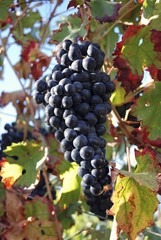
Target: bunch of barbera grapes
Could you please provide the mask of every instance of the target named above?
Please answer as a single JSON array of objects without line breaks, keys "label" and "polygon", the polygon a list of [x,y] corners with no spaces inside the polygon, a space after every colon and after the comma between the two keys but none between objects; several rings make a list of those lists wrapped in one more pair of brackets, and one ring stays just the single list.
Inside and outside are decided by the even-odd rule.
[{"label": "bunch of barbera grapes", "polygon": [[111,106],[108,101],[112,93],[115,89],[115,85],[110,81],[110,77],[104,72],[100,71],[104,61],[105,54],[100,48],[98,44],[92,43],[87,41],[80,44],[74,43],[70,40],[63,40],[62,47],[57,53],[57,59],[58,63],[53,69],[51,75],[47,76],[45,81],[39,79],[36,83],[36,89],[35,100],[38,104],[43,103],[45,110],[46,120],[47,124],[55,128],[55,137],[60,143],[60,148],[63,153],[66,160],[70,162],[75,162],[79,165],[78,174],[82,179],[81,185],[87,200],[91,212],[99,216],[100,219],[105,219],[106,215],[106,210],[111,208],[112,204],[110,198],[112,193],[108,186],[111,182],[111,177],[108,175],[109,171],[108,162],[105,158],[106,142],[102,136],[106,133],[106,126],[105,128],[106,117],[111,111]]}]

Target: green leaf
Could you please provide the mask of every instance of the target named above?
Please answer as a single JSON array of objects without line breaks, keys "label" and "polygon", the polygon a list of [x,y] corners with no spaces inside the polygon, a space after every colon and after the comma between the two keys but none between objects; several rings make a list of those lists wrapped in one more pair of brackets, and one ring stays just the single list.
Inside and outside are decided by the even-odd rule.
[{"label": "green leaf", "polygon": [[38,11],[33,12],[31,9],[25,16],[25,17],[22,18],[21,23],[22,27],[25,28],[32,28],[35,23],[36,22],[41,20],[41,17]]},{"label": "green leaf", "polygon": [[47,200],[45,203],[45,200],[41,198],[36,198],[38,199],[33,199],[31,203],[31,201],[25,203],[24,207],[24,211],[25,217],[26,219],[32,216],[33,217],[34,217],[40,220],[49,220],[50,218],[50,214],[48,206],[49,202]]},{"label": "green leaf", "polygon": [[153,14],[155,7],[156,0],[144,0],[143,5],[143,13],[145,18],[150,18]]},{"label": "green leaf", "polygon": [[74,39],[79,36],[81,37],[85,37],[87,34],[87,32],[85,28],[86,22],[86,16],[84,13],[84,21],[82,22],[80,18],[74,15],[71,15],[62,22],[64,23],[61,23],[59,29],[53,31],[52,41],[55,43],[59,43],[65,38]]},{"label": "green leaf", "polygon": [[139,233],[144,229],[154,224],[154,212],[156,211],[158,204],[158,200],[156,194],[155,194],[150,190],[146,187],[139,184],[132,178],[128,177],[122,177],[118,176],[114,194],[113,195],[112,200],[114,203],[112,210],[114,212],[117,224],[117,233],[119,234],[122,229],[127,235],[128,235],[131,240],[135,240],[138,233]]},{"label": "green leaf", "polygon": [[122,175],[130,177],[136,180],[136,182],[140,184],[141,185],[145,186],[153,191],[157,192],[160,187],[156,177],[161,171],[161,167],[158,161],[157,160],[157,155],[155,151],[155,150],[148,148],[144,148],[144,150],[139,152],[139,151],[136,150],[135,152],[137,164],[137,167],[134,172],[130,172],[122,170],[120,172]]},{"label": "green leaf", "polygon": [[[129,61],[131,69],[134,74],[138,73],[139,75],[143,75],[142,74],[144,67],[147,67],[153,64],[158,68],[161,68],[161,63],[158,59],[157,57],[157,53],[154,50],[154,46],[150,39],[150,34],[151,34],[149,25],[146,27],[142,28],[137,34],[129,38],[125,45],[123,46],[122,50],[122,54],[124,58],[125,58]],[[148,48],[148,52],[147,50]]]},{"label": "green leaf", "polygon": [[62,164],[57,166],[58,171],[59,169],[60,178],[63,180],[62,189],[60,200],[60,206],[64,206],[68,207],[71,203],[74,203],[78,201],[80,194],[80,183],[81,179],[80,178],[77,174],[78,167],[77,164],[73,163],[70,163],[64,160]]},{"label": "green leaf", "polygon": [[8,172],[8,177],[13,177],[15,173],[16,174],[18,179],[15,183],[16,186],[22,186],[20,187],[29,186],[36,181],[37,169],[39,165],[43,163],[45,161],[45,157],[43,160],[44,152],[44,151],[45,150],[41,149],[41,144],[36,143],[33,141],[27,141],[25,142],[18,143],[16,144],[14,143],[4,151],[6,153],[8,162],[11,168],[14,166],[15,172],[12,172],[10,176],[10,172]]},{"label": "green leaf", "polygon": [[8,11],[10,6],[13,1],[11,0],[1,0],[0,3],[0,21],[4,22],[7,18],[8,16]]},{"label": "green leaf", "polygon": [[115,20],[118,14],[118,11],[120,7],[120,4],[115,2],[106,1],[102,0],[94,0],[89,3],[89,4],[91,8],[92,16],[99,20],[101,23],[104,22],[110,22]]},{"label": "green leaf", "polygon": [[125,176],[130,177],[136,180],[136,182],[143,186],[145,186],[153,191],[156,191],[157,189],[156,173],[152,172],[153,173],[146,172],[138,173],[134,173],[123,170],[121,170],[120,173]]},{"label": "green leaf", "polygon": [[143,93],[143,95],[139,98],[137,102],[137,106],[135,109],[135,110],[138,120],[142,120],[142,125],[146,127],[149,132],[149,139],[154,140],[158,138],[161,138],[161,126],[160,122],[161,116],[161,82],[155,82],[154,87]]}]

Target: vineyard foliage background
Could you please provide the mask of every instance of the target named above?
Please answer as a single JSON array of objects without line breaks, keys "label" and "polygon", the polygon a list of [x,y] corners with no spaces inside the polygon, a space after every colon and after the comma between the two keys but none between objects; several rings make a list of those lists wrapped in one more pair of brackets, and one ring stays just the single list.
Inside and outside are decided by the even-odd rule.
[{"label": "vineyard foliage background", "polygon": [[[0,101],[1,113],[0,117],[4,118],[3,111],[12,104],[16,113],[16,125],[19,131],[23,130],[23,142],[14,143],[5,150],[6,158],[1,158],[0,209],[0,233],[1,239],[17,240],[28,239],[111,239],[144,239],[152,239],[157,240],[161,238],[161,215],[159,204],[161,189],[161,126],[160,122],[161,112],[161,6],[160,0],[116,1],[94,0],[46,1],[0,0],[0,71],[1,85],[6,86],[5,91],[1,91]],[[35,81],[45,78],[54,66],[56,53],[61,43],[66,38],[78,42],[82,42],[86,40],[99,44],[101,48],[105,53],[105,62],[102,70],[109,74],[116,87],[115,92],[111,95],[112,111],[107,120],[107,131],[105,136],[107,143],[106,157],[111,167],[112,183],[109,187],[114,189],[112,197],[113,207],[108,211],[106,221],[100,221],[97,216],[90,213],[80,186],[80,179],[77,174],[77,166],[64,160],[63,155],[59,150],[59,146],[52,133],[46,134],[38,129],[42,128],[48,130],[44,120],[44,108],[36,104],[33,98]],[[45,182],[45,192],[40,197],[37,193],[29,199],[30,194],[36,187],[42,176]],[[8,82],[12,87],[18,81],[20,88],[15,91],[9,91],[5,83],[10,75]],[[4,70],[6,66],[11,67],[12,75]],[[32,140],[27,139],[28,131],[32,132]],[[15,45],[19,51],[13,51]],[[57,194],[53,199],[53,192]],[[14,81],[11,79],[14,74]]]}]

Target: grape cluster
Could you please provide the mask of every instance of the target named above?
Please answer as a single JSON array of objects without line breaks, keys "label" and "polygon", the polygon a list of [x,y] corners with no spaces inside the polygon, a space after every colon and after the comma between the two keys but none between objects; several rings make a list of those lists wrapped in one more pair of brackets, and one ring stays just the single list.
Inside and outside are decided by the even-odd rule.
[{"label": "grape cluster", "polygon": [[[4,133],[1,135],[0,146],[0,159],[6,155],[2,152],[8,147],[6,146],[10,146],[13,143],[17,143],[23,141],[24,133],[23,129],[21,129],[21,130],[17,128],[16,123],[17,122],[14,122],[10,124],[5,124],[4,128],[6,131],[6,133]],[[29,131],[27,131],[27,136],[25,137],[29,140],[33,140],[34,138],[31,132]]]},{"label": "grape cluster", "polygon": [[[42,197],[45,196],[46,192],[47,194],[47,190],[46,185],[42,169],[40,172],[40,178],[38,183],[35,188],[34,188],[30,194],[27,198],[28,200],[32,200],[34,197],[38,196]],[[54,200],[56,199],[56,191],[54,187],[55,186],[51,186],[51,192],[53,201]]]},{"label": "grape cluster", "polygon": [[99,45],[87,41],[80,44],[74,43],[69,39],[63,41],[62,46],[57,53],[57,60],[58,62],[53,69],[51,74],[47,76],[45,80],[37,80],[35,86],[37,92],[34,97],[36,102],[45,106],[46,123],[55,128],[55,137],[60,143],[60,149],[64,154],[65,159],[70,162],[75,162],[79,165],[78,174],[82,179],[81,184],[89,206],[90,206],[90,211],[97,215],[102,219],[104,219],[106,215],[106,209],[111,208],[112,204],[110,200],[111,195],[111,191],[106,190],[111,182],[111,177],[108,175],[109,171],[108,163],[105,158],[106,142],[102,136],[106,133],[106,128],[105,124],[107,114],[111,113],[111,106],[108,101],[112,93],[115,89],[115,85],[110,81],[110,77],[104,72],[101,71],[105,56]]},{"label": "grape cluster", "polygon": [[[1,161],[2,157],[6,157],[5,156],[4,150],[9,146],[13,144],[11,143],[18,143],[24,140],[24,128],[19,129],[16,123],[17,122],[14,122],[10,124],[5,124],[4,129],[7,131],[1,135],[0,146],[0,159]],[[29,140],[36,140],[36,138],[33,133],[29,129],[26,134],[26,139]],[[49,133],[49,131],[42,127],[39,128],[39,134],[40,132],[43,136],[47,136]],[[50,133],[55,133],[54,129],[50,127]]]}]

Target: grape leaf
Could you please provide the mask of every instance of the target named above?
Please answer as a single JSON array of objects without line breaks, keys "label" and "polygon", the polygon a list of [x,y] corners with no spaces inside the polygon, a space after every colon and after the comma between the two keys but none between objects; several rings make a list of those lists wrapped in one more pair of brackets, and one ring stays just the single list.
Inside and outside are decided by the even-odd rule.
[{"label": "grape leaf", "polygon": [[22,26],[22,28],[32,28],[35,22],[40,21],[41,19],[40,13],[37,11],[34,12],[30,10],[31,11],[28,11],[26,15],[25,15],[20,22],[20,23]]},{"label": "grape leaf", "polygon": [[0,175],[2,178],[2,182],[4,182],[6,188],[10,188],[15,182],[22,174],[23,167],[13,163],[14,164],[10,164],[6,161],[2,161],[0,162],[1,170]]},{"label": "grape leaf", "polygon": [[24,220],[23,209],[24,211],[23,203],[20,198],[18,194],[14,192],[12,192],[6,191],[6,212],[7,218],[11,225],[12,224],[18,223]]},{"label": "grape leaf", "polygon": [[131,240],[135,240],[138,233],[139,233],[144,229],[154,224],[154,212],[155,212],[157,208],[158,202],[156,195],[150,190],[146,187],[139,184],[132,178],[128,177],[124,177],[118,176],[114,194],[113,195],[112,200],[114,203],[112,210],[114,212],[116,221],[117,223],[117,234],[119,235],[120,231],[122,230],[129,236]]},{"label": "grape leaf", "polygon": [[143,13],[145,18],[150,18],[153,14],[153,10],[154,12],[156,0],[144,0],[143,5]]},{"label": "grape leaf", "polygon": [[[135,110],[138,120],[142,120],[142,125],[146,127],[149,132],[149,138],[150,140],[154,140],[161,137],[161,127],[160,123],[161,113],[161,82],[155,82],[154,87],[143,93],[143,94],[137,101],[137,105],[135,108]],[[157,113],[157,117],[155,117],[156,115]]]},{"label": "grape leaf", "polygon": [[[138,73],[140,76],[143,72],[144,67],[147,67],[151,65],[152,63],[153,65],[154,63],[157,68],[161,68],[161,64],[157,57],[157,53],[154,50],[154,46],[152,42],[150,40],[151,34],[149,26],[143,28],[134,36],[132,36],[127,40],[122,49],[122,56],[126,59],[128,59],[128,61],[134,74]],[[148,52],[147,50],[148,48]]]},{"label": "grape leaf", "polygon": [[26,202],[24,206],[24,214],[26,219],[27,219],[32,216],[33,217],[40,220],[49,220],[51,216],[51,212],[53,211],[53,207],[50,202],[50,201],[45,198],[42,198],[38,197],[34,199],[33,198],[32,202],[30,201]]},{"label": "grape leaf", "polygon": [[58,237],[56,232],[56,228],[53,222],[45,220],[43,221],[35,220],[31,222],[29,221],[24,224],[26,224],[25,227],[24,227],[20,225],[19,228],[16,228],[16,226],[14,226],[8,229],[3,235],[4,239],[16,240],[29,239],[48,240],[58,240]]},{"label": "grape leaf", "polygon": [[57,170],[59,171],[60,177],[63,181],[62,188],[62,190],[60,198],[60,206],[64,206],[68,208],[69,204],[77,202],[79,198],[80,194],[80,178],[77,174],[77,170],[78,168],[77,164],[73,163],[70,163],[66,161],[63,161],[62,164],[58,165],[57,166]]},{"label": "grape leaf", "polygon": [[[55,220],[54,220],[52,215],[54,210],[52,205],[51,204],[47,199],[38,197],[36,198],[32,201],[28,201],[24,203],[23,208],[20,199],[16,199],[18,204],[18,207],[13,204],[13,207],[11,203],[12,198],[10,198],[11,196],[7,199],[9,200],[8,204],[7,213],[14,221],[10,222],[13,224],[4,232],[3,237],[6,239],[15,240],[30,239],[51,240],[56,240],[59,238],[58,237]],[[20,213],[22,214],[22,218],[17,219],[16,215],[20,215]],[[15,217],[16,219],[16,223],[15,221]]]},{"label": "grape leaf", "polygon": [[91,10],[93,18],[94,17],[101,23],[107,22],[111,22],[115,21],[115,20],[118,16],[118,12],[121,6],[121,4],[115,2],[111,2],[102,0],[94,0],[89,3]]},{"label": "grape leaf", "polygon": [[86,14],[84,14],[84,18],[82,23],[82,20],[80,18],[75,15],[70,15],[70,16],[66,18],[64,22],[60,24],[58,29],[53,31],[53,34],[51,42],[56,44],[61,42],[64,38],[74,39],[79,36],[80,37],[85,37],[87,35],[87,31],[86,31],[85,27],[87,23],[86,18]]},{"label": "grape leaf", "polygon": [[84,3],[84,1],[82,0],[70,0],[68,5],[67,8],[68,9],[72,7],[76,7],[75,8],[79,5],[85,4]]},{"label": "grape leaf", "polygon": [[125,88],[126,92],[129,92],[135,90],[140,84],[143,76],[141,74],[141,76],[136,73],[132,72],[132,66],[129,65],[128,57],[127,59],[123,56],[122,52],[125,47],[126,43],[127,43],[131,40],[130,39],[135,37],[141,30],[143,26],[137,26],[133,25],[128,27],[123,36],[121,41],[116,44],[116,48],[114,53],[112,54],[115,56],[114,61],[114,65],[117,69],[118,67],[117,80],[121,82],[123,87]]},{"label": "grape leaf", "polygon": [[128,172],[124,170],[122,170],[119,172],[125,176],[127,176],[133,178],[141,185],[145,186],[153,191],[157,192],[160,188],[156,177],[161,171],[161,166],[157,160],[157,156],[156,151],[150,148],[144,148],[144,150],[143,151],[139,151],[135,150],[136,159],[137,163],[137,167],[135,171],[133,172]]},{"label": "grape leaf", "polygon": [[[15,183],[14,182],[15,186],[21,186],[19,187],[29,186],[33,183],[35,182],[37,173],[37,165],[41,159],[41,161],[45,161],[45,157],[44,159],[42,159],[44,155],[44,151],[45,150],[41,149],[41,144],[38,144],[33,141],[25,141],[27,142],[23,142],[16,144],[14,143],[4,151],[7,156],[8,164],[12,165],[13,163],[14,164],[15,171],[10,173],[5,171],[5,167],[9,168],[8,167],[8,165],[4,165],[3,167],[4,177],[2,172],[1,175],[3,179],[4,182],[6,180],[5,179],[9,177],[13,178],[14,174],[15,176],[15,173],[17,178],[19,174],[19,177]],[[16,158],[18,160],[15,160],[15,156]],[[16,164],[17,166],[16,168],[15,166]]]},{"label": "grape leaf", "polygon": [[13,1],[11,0],[1,0],[0,3],[0,21],[5,21],[7,19],[9,7],[10,5]]}]

